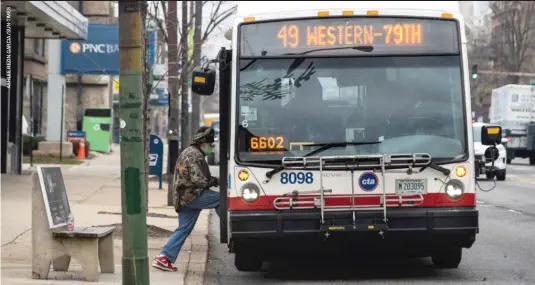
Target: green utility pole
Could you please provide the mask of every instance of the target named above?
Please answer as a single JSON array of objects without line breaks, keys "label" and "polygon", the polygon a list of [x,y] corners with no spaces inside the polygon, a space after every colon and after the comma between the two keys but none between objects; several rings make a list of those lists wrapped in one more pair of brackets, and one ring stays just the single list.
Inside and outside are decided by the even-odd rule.
[{"label": "green utility pole", "polygon": [[144,152],[143,112],[142,73],[143,58],[142,53],[142,40],[141,1],[119,1],[119,38],[120,60],[120,76],[121,80],[119,106],[121,141],[121,171],[123,246],[122,271],[122,285],[150,285],[149,271],[147,235],[145,194],[144,155],[138,155]]}]

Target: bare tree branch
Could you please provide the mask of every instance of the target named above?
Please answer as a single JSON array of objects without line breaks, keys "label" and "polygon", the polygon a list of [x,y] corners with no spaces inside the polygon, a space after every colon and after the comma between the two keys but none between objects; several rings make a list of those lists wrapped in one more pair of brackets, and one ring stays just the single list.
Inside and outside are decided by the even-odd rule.
[{"label": "bare tree branch", "polygon": [[[535,27],[535,2],[527,1],[489,1],[489,7],[492,12],[492,16],[495,27],[493,31],[490,49],[495,53],[495,62],[500,66],[511,72],[520,72],[527,68],[528,69],[533,68],[533,64],[531,60],[535,51],[535,43],[534,39]],[[519,83],[519,76],[511,76],[508,81],[511,83]]]},{"label": "bare tree branch", "polygon": [[[168,36],[166,28],[163,27],[163,22],[159,19],[158,14],[159,9],[158,8],[159,6],[157,2],[152,1],[153,4],[155,8],[155,15],[151,14],[153,13],[148,12],[148,16],[156,22],[160,31],[163,36],[166,43],[168,43]],[[164,19],[167,24],[167,10],[165,5],[165,1],[160,1],[162,8]]]},{"label": "bare tree branch", "polygon": [[[238,6],[234,5],[226,10],[222,9],[225,1],[202,1],[203,9],[207,3],[213,3],[210,15],[209,22],[206,26],[202,35],[200,43],[193,43],[192,48],[203,45],[220,25],[222,23],[236,12]],[[171,22],[176,24],[179,38],[182,35],[181,30],[182,26],[178,21],[178,19],[168,19],[167,16],[168,13],[167,8],[166,1],[152,1],[155,8],[154,13],[148,12],[147,16],[151,19],[155,21],[159,30],[163,36],[163,39],[168,46],[169,42],[167,28]],[[179,72],[179,81],[183,73],[186,77],[194,67],[193,64],[193,57],[188,58],[186,66],[189,67],[186,72]],[[189,13],[187,25],[188,29],[191,29],[193,25],[195,17],[195,13]],[[180,58],[184,49],[181,48],[180,42],[177,47],[178,53],[178,58]],[[164,18],[163,22],[158,15],[161,8]],[[154,90],[154,86],[152,91]]]}]

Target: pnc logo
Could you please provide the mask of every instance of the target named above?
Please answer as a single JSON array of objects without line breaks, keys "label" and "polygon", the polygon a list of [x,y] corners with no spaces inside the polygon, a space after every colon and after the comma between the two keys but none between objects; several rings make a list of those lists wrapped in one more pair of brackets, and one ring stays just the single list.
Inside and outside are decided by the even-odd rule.
[{"label": "pnc logo", "polygon": [[69,49],[72,52],[70,53],[76,54],[80,53],[81,49],[81,45],[77,42],[74,42],[70,44]]},{"label": "pnc logo", "polygon": [[375,173],[371,172],[366,172],[362,174],[361,174],[359,178],[359,186],[362,190],[370,192],[376,189],[378,185],[378,178]]}]

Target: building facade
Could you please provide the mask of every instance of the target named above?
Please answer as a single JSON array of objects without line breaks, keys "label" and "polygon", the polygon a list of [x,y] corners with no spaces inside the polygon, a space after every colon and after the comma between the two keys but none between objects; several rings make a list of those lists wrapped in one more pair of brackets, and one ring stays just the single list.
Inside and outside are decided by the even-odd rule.
[{"label": "building facade", "polygon": [[[23,136],[29,132],[33,116],[37,118],[44,116],[42,111],[37,110],[46,92],[46,40],[57,41],[63,39],[87,39],[88,20],[65,1],[3,1],[1,5],[2,37],[2,72],[1,107],[0,158],[1,173],[11,173],[20,174],[22,170],[22,158]],[[37,125],[34,129],[41,133],[43,126]],[[26,103],[30,96],[32,97],[32,104]],[[38,94],[35,101],[31,93]],[[29,115],[30,119],[24,117],[23,112]]]},{"label": "building facade", "polygon": [[[32,132],[34,136],[45,136],[47,132],[47,125],[48,61],[48,44],[47,39],[37,38],[25,38],[24,68],[23,111],[24,120],[28,121]],[[81,76],[66,75],[65,112],[65,120],[64,131],[81,129],[81,125],[84,107],[110,107],[110,77],[85,75]],[[117,18],[113,16],[112,1],[67,1],[72,7],[86,17],[89,23],[98,23],[111,24],[116,23]]]},{"label": "building facade", "polygon": [[[67,131],[72,130],[82,130],[82,124],[85,108],[112,107],[113,85],[113,77],[110,75],[74,75],[68,74],[64,76],[66,81],[65,114],[65,128]],[[66,1],[88,19],[89,23],[112,24],[118,24],[117,18],[114,15],[114,8],[113,1]]]}]

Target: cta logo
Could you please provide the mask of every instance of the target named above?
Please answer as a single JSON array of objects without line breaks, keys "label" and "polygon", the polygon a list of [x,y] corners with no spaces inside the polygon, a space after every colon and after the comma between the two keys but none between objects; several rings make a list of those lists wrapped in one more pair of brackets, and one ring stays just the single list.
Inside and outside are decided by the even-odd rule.
[{"label": "cta logo", "polygon": [[362,190],[370,192],[376,189],[378,185],[378,178],[375,173],[371,172],[366,172],[362,174],[361,174],[359,178],[359,186]]}]

